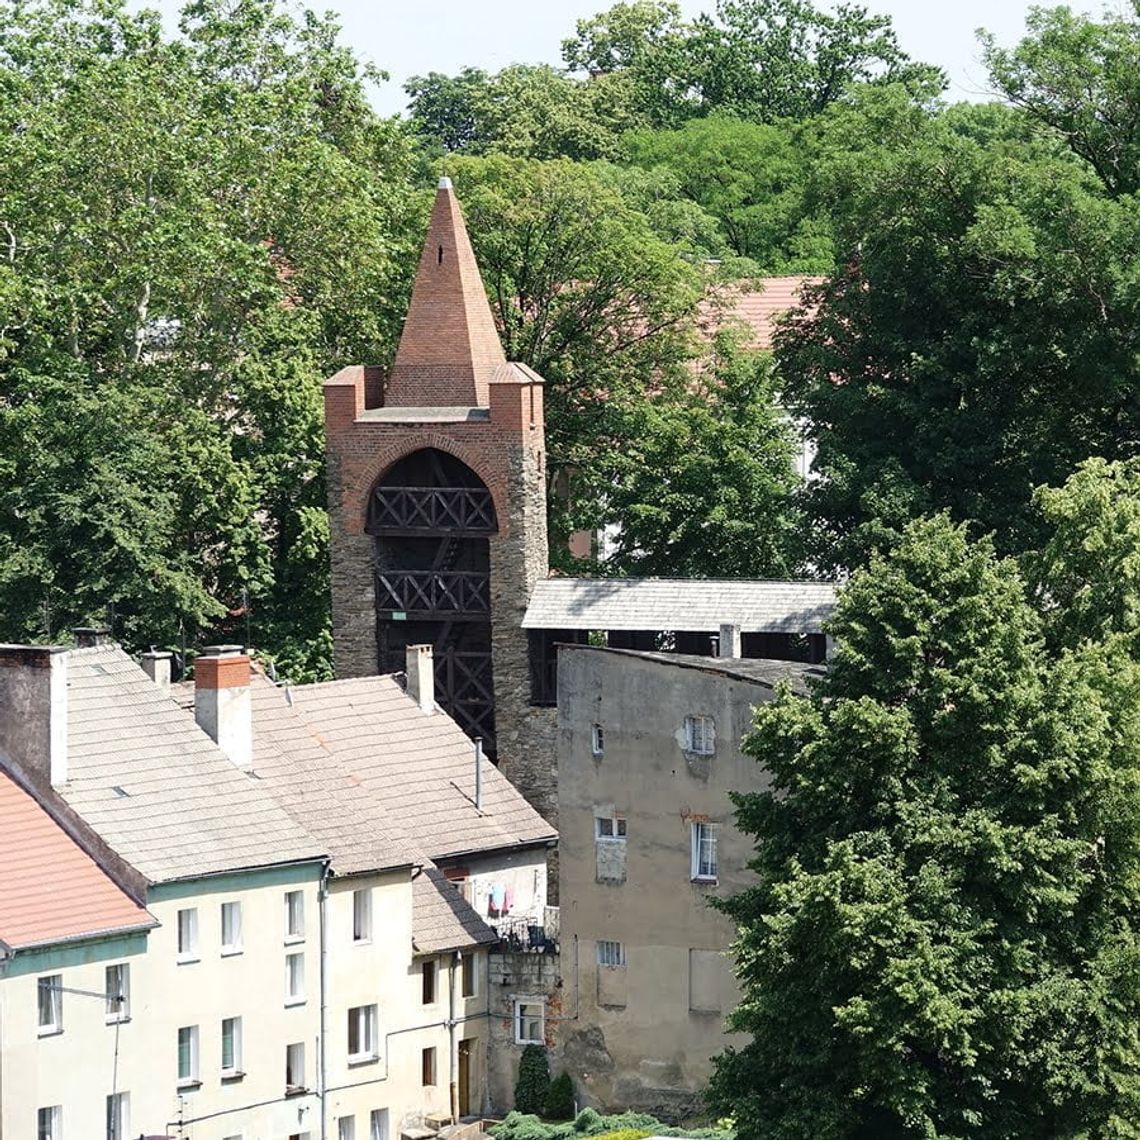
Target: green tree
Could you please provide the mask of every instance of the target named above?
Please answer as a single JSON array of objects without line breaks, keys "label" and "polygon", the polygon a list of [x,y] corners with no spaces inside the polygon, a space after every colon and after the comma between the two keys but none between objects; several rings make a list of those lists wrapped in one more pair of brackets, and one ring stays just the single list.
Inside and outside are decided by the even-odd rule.
[{"label": "green tree", "polygon": [[998,89],[1007,99],[1060,138],[1091,167],[1112,195],[1135,194],[1140,188],[1140,7],[1132,0],[1132,17],[1107,15],[1100,22],[1064,7],[1032,8],[1026,20],[1030,34],[1013,50],[1000,49],[991,35],[981,34],[986,64]]},{"label": "green tree", "polygon": [[[327,668],[328,628],[319,379],[344,361],[380,357],[394,339],[413,244],[409,149],[397,128],[374,117],[364,93],[367,76],[336,42],[336,27],[311,15],[284,17],[271,0],[197,0],[184,9],[181,34],[167,39],[153,13],[132,14],[119,2],[39,0],[0,6],[0,217],[6,244],[0,275],[0,428],[14,454],[36,456],[46,416],[60,416],[51,457],[38,469],[24,467],[4,506],[5,560],[0,579],[21,582],[5,609],[6,637],[44,636],[115,609],[129,646],[244,633],[309,675]],[[68,533],[53,518],[65,500],[76,521]],[[73,406],[53,378],[75,386]]]},{"label": "green tree", "polygon": [[1042,520],[1030,503],[1034,486],[1059,483],[1090,454],[1116,458],[1130,454],[1137,436],[1137,284],[1131,268],[1140,252],[1140,214],[1108,196],[1092,175],[1046,140],[1026,140],[1017,112],[987,109],[945,115],[915,129],[907,149],[886,153],[880,149],[832,160],[830,193],[840,269],[807,297],[806,308],[776,341],[785,402],[794,413],[813,424],[819,450],[809,506],[820,536],[820,564],[855,566],[910,518],[944,508],[994,534],[1000,551],[1028,550],[1042,539]]},{"label": "green tree", "polygon": [[875,556],[844,590],[832,628],[839,649],[828,673],[805,697],[786,689],[759,710],[746,747],[771,776],[770,790],[736,796],[740,827],[755,839],[755,884],[721,904],[739,925],[734,954],[745,997],[728,1022],[750,1042],[718,1057],[710,1094],[715,1110],[733,1114],[741,1138],[1122,1136],[1132,1133],[1137,1112],[1137,974],[1140,952],[1133,927],[1140,855],[1140,752],[1137,747],[1137,671],[1126,657],[1103,647],[1050,660],[1016,569],[942,516],[909,524],[889,556]]},{"label": "green tree", "polygon": [[515,1089],[515,1112],[538,1115],[544,1111],[551,1087],[551,1082],[547,1052],[543,1045],[529,1044],[524,1047],[519,1066],[519,1074]]}]

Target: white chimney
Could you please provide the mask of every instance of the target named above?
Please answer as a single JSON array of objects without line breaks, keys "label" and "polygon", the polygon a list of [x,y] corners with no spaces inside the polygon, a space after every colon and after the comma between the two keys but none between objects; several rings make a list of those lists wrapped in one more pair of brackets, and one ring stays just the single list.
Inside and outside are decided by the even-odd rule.
[{"label": "white chimney", "polygon": [[741,628],[739,624],[723,623],[719,625],[718,658],[741,658]]},{"label": "white chimney", "polygon": [[163,651],[150,651],[142,654],[141,659],[141,666],[153,682],[162,690],[168,691],[171,683],[172,653]]},{"label": "white chimney", "polygon": [[68,708],[67,670],[68,650],[60,648],[18,645],[0,645],[0,749],[31,776],[47,777],[53,787],[63,786],[68,779],[67,730]]},{"label": "white chimney", "polygon": [[195,717],[199,726],[206,731],[237,767],[247,770],[253,767],[252,701],[250,687],[250,659],[239,646],[231,645],[205,646],[195,662]]},{"label": "white chimney", "polygon": [[428,715],[432,715],[435,706],[433,648],[431,644],[407,645],[406,652],[406,690],[409,696],[416,700],[421,711]]}]

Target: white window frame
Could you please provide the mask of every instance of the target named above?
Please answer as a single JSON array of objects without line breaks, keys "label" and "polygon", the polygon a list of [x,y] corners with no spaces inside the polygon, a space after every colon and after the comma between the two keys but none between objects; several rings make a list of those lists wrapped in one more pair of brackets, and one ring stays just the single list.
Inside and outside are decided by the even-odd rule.
[{"label": "white window frame", "polygon": [[[179,1088],[196,1087],[200,1084],[199,1047],[200,1038],[198,1025],[179,1027],[177,1032],[178,1052],[178,1075],[177,1084]],[[186,1056],[187,1066],[183,1070],[183,1044],[185,1040],[186,1046]]]},{"label": "white window frame", "polygon": [[242,928],[242,904],[238,899],[221,903],[220,913],[221,927],[221,955],[228,956],[243,953]]},{"label": "white window frame", "polygon": [[598,757],[604,755],[604,727],[598,723],[594,723],[591,727],[591,751],[593,756]]},{"label": "white window frame", "polygon": [[107,1095],[105,1104],[106,1140],[127,1140],[130,1136],[130,1092],[119,1092]]},{"label": "white window frame", "polygon": [[110,1024],[126,1022],[130,1020],[130,963],[119,963],[106,966],[105,972],[105,1023]]},{"label": "white window frame", "polygon": [[715,751],[715,718],[705,714],[691,714],[684,717],[684,727],[685,751],[695,755],[713,755]]},{"label": "white window frame", "polygon": [[371,943],[373,936],[373,892],[371,887],[358,889],[353,891],[353,928],[352,939],[354,944],[364,944]]},{"label": "white window frame", "polygon": [[[348,1010],[347,1033],[348,1062],[352,1064],[375,1060],[378,1056],[378,1005],[372,1004],[363,1006],[353,1007]],[[352,1048],[354,1035],[356,1039],[356,1044],[359,1048],[354,1052]]]},{"label": "white window frame", "polygon": [[385,1108],[371,1109],[369,1116],[369,1140],[389,1140],[389,1110]]},{"label": "white window frame", "polygon": [[626,967],[626,962],[625,948],[623,942],[610,940],[597,940],[596,945],[596,961],[599,966],[608,967]]},{"label": "white window frame", "polygon": [[39,977],[37,981],[37,1027],[39,1037],[63,1033],[63,974],[53,974]]},{"label": "white window frame", "polygon": [[[545,1002],[542,997],[530,996],[513,997],[513,1035],[517,1045],[535,1044],[545,1044]],[[537,1007],[537,1015],[525,1011]],[[530,1030],[537,1025],[537,1036]]]},{"label": "white window frame", "polygon": [[[305,1077],[305,1047],[304,1042],[297,1042],[286,1045],[286,1092],[300,1092],[306,1090]],[[290,1077],[299,1078],[290,1084]]]},{"label": "white window frame", "polygon": [[355,1140],[355,1116],[350,1115],[338,1117],[337,1122],[337,1140]]},{"label": "white window frame", "polygon": [[[242,1020],[240,1016],[221,1019],[221,1075],[223,1079],[237,1077],[243,1075],[242,1061]],[[231,1064],[227,1067],[225,1058],[227,1034],[227,1025],[229,1029]]]},{"label": "white window frame", "polygon": [[305,1000],[305,956],[303,951],[286,954],[285,959],[286,974],[285,985],[285,1006],[304,1004]]},{"label": "white window frame", "polygon": [[305,941],[304,891],[300,890],[291,890],[284,893],[284,939],[286,943],[293,943]]},{"label": "white window frame", "polygon": [[595,840],[603,842],[625,842],[627,838],[627,820],[625,815],[616,813],[608,815],[599,815],[595,813],[594,821],[595,825]]},{"label": "white window frame", "polygon": [[40,1107],[37,1111],[37,1140],[62,1140],[62,1105]]},{"label": "white window frame", "polygon": [[[718,879],[719,865],[718,838],[718,825],[709,821],[692,821],[691,826],[691,880],[695,882],[716,883]],[[708,860],[708,853],[711,852],[711,869]]]},{"label": "white window frame", "polygon": [[179,964],[199,961],[198,911],[196,907],[179,909],[177,913],[176,926],[177,947],[176,960]]}]

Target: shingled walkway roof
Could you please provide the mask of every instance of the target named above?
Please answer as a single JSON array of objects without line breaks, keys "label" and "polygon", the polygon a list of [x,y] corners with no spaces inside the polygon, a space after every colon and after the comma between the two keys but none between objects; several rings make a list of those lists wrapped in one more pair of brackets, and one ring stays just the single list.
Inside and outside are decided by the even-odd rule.
[{"label": "shingled walkway roof", "polygon": [[0,896],[0,942],[14,950],[63,941],[149,929],[157,924],[149,913],[127,895],[38,802],[7,773],[0,771],[0,865],[4,870],[4,881]]},{"label": "shingled walkway roof", "polygon": [[536,583],[522,625],[528,629],[715,631],[724,623],[738,624],[743,632],[819,634],[835,608],[836,586],[830,583],[754,580],[549,578]]},{"label": "shingled walkway roof", "polygon": [[255,777],[238,769],[197,725],[118,646],[102,645],[68,653],[68,780],[60,790],[62,797],[110,847],[153,883],[208,874],[319,859],[326,855],[325,848],[287,814]]},{"label": "shingled walkway roof", "polygon": [[435,865],[427,865],[413,877],[413,946],[418,953],[430,954],[494,943],[499,936],[478,915],[456,888]]}]

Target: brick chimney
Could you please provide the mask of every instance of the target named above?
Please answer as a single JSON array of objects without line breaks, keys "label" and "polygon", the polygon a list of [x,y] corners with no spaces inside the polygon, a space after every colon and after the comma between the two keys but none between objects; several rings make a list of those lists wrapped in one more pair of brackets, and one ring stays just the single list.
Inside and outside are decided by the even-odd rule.
[{"label": "brick chimney", "polygon": [[205,646],[195,662],[195,717],[199,726],[206,731],[237,767],[246,770],[252,769],[253,757],[252,708],[250,658],[236,645]]},{"label": "brick chimney", "polygon": [[67,752],[67,726],[68,704],[67,675],[68,651],[61,648],[18,645],[0,645],[0,749],[32,779],[49,780],[53,788],[65,785],[68,775]]},{"label": "brick chimney", "polygon": [[429,644],[419,644],[406,646],[406,690],[409,696],[416,700],[421,711],[430,716],[435,709],[433,647]]}]

